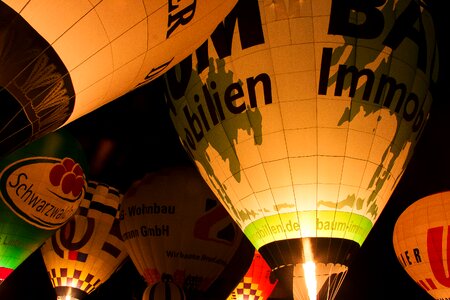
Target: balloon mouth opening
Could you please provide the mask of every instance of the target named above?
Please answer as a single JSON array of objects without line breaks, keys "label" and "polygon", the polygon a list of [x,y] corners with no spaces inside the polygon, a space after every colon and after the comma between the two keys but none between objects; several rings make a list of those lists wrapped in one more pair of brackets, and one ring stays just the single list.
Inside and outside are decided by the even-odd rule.
[{"label": "balloon mouth opening", "polygon": [[325,238],[314,237],[310,238],[301,238],[278,241],[263,246],[258,250],[271,268],[274,275],[286,289],[292,290],[295,299],[313,300],[318,299],[334,299],[347,273],[351,260],[359,249],[361,245],[351,240],[336,238]]},{"label": "balloon mouth opening", "polygon": [[80,300],[84,298],[87,294],[87,293],[77,288],[68,286],[58,286],[60,287],[55,287],[55,291],[57,296],[57,300]]}]

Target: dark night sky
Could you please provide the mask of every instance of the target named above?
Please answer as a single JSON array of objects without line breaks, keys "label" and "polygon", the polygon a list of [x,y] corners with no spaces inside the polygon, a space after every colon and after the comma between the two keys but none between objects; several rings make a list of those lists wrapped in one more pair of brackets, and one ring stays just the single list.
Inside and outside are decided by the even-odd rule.
[{"label": "dark night sky", "polygon": [[[449,21],[446,15],[446,10],[441,8],[445,1],[430,1],[436,11],[438,25],[438,33],[442,41],[440,54],[441,74],[439,82],[434,93],[434,101],[429,121],[417,146],[413,157],[405,173],[391,198],[354,261],[336,300],[366,300],[393,299],[426,300],[432,298],[409,278],[396,259],[392,244],[392,233],[396,219],[407,206],[422,197],[437,192],[450,189],[450,102],[447,95],[448,46],[444,44]],[[67,126],[85,147],[88,157],[92,158],[98,152],[101,142],[112,142],[113,150],[104,165],[92,169],[91,175],[92,179],[105,182],[124,190],[135,180],[140,179],[146,172],[155,170],[163,166],[187,162],[187,157],[181,148],[168,116],[164,112],[163,100],[156,83],[140,88],[84,117]],[[34,252],[0,287],[0,299],[14,300],[37,299],[56,299],[39,252]],[[115,299],[140,299],[145,284],[129,260],[124,266],[96,291],[84,300]]]}]

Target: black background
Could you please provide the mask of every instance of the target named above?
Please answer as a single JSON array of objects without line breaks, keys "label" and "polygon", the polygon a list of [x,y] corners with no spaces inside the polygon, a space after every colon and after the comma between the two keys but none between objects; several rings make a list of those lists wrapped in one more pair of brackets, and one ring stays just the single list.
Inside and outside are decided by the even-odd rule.
[{"label": "black background", "polygon": [[[392,245],[392,234],[395,221],[406,207],[420,198],[433,193],[450,189],[450,107],[447,90],[449,84],[447,71],[449,66],[447,40],[450,26],[444,1],[429,1],[437,23],[440,52],[440,76],[437,86],[433,87],[434,100],[429,121],[416,147],[414,156],[395,191],[354,261],[336,299],[341,300],[404,299],[421,300],[432,299],[406,273],[397,261]],[[91,179],[105,182],[125,191],[133,181],[139,179],[147,172],[156,170],[164,166],[190,163],[180,145],[165,108],[158,81],[142,87],[118,99],[66,126],[79,140],[82,144],[91,163]],[[39,251],[36,251],[8,277],[0,287],[0,299],[56,299]],[[140,299],[145,285],[129,259],[111,278],[85,300],[110,299]],[[272,299],[280,299],[287,296],[286,292],[277,288]],[[104,151],[107,155],[97,156]]]}]

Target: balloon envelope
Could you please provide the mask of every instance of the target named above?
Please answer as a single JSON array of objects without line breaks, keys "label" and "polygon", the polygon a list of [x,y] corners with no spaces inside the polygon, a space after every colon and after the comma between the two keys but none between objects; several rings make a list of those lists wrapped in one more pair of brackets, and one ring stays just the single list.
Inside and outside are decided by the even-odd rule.
[{"label": "balloon envelope", "polygon": [[445,299],[450,297],[450,286],[448,272],[450,260],[450,237],[449,233],[450,225],[450,191],[444,191],[421,198],[409,206],[398,218],[395,225],[393,235],[393,244],[395,253],[401,265],[412,279],[435,299]]},{"label": "balloon envelope", "polygon": [[154,79],[189,54],[204,41],[235,4],[237,0],[219,0],[163,1],[110,0],[96,1],[28,1],[8,0],[0,2],[0,68],[0,95],[1,99],[0,120],[0,157],[37,138],[90,112],[137,87]]},{"label": "balloon envelope", "polygon": [[261,300],[268,299],[276,285],[278,280],[271,276],[271,269],[267,263],[261,255],[256,251],[255,251],[252,263],[250,267],[245,275],[232,293],[228,298],[228,300]]},{"label": "balloon envelope", "polygon": [[238,249],[243,235],[217,199],[194,168],[185,166],[168,168],[148,174],[125,193],[123,203],[123,219],[120,224],[121,231],[130,257],[139,272],[144,278],[149,286],[161,281],[163,277],[170,276],[177,285],[184,289],[187,297],[200,297],[223,271]]},{"label": "balloon envelope", "polygon": [[178,285],[174,283],[172,278],[161,281],[162,282],[157,282],[151,286],[148,286],[144,291],[142,298],[142,300],[160,300],[164,299],[169,300],[185,300],[186,298],[182,288],[178,286]]},{"label": "balloon envelope", "polygon": [[46,136],[15,152],[0,161],[0,224],[0,283],[4,280],[9,274],[59,228],[67,222],[76,212],[84,195],[86,184],[85,174],[83,170],[87,169],[84,154],[78,142],[66,132],[60,130]]},{"label": "balloon envelope", "polygon": [[119,227],[119,215],[122,196],[118,190],[111,186],[93,181],[89,181],[85,196],[76,215],[41,246],[41,252],[52,284],[59,299],[80,299],[91,293],[109,278],[124,261],[127,256]]},{"label": "balloon envelope", "polygon": [[[165,74],[166,98],[171,117],[185,149],[191,156],[205,180],[255,247],[278,274],[294,278],[294,295],[298,298],[315,298],[323,285],[326,298],[333,298],[347,271],[351,258],[361,246],[380,214],[406,168],[427,119],[432,100],[429,86],[436,76],[436,44],[431,14],[416,1],[351,2],[342,0],[270,1],[243,0],[238,3],[222,24],[217,27],[208,41],[191,56]],[[313,278],[307,291],[305,287],[307,277]],[[411,38],[407,32],[414,32],[417,38]]]}]

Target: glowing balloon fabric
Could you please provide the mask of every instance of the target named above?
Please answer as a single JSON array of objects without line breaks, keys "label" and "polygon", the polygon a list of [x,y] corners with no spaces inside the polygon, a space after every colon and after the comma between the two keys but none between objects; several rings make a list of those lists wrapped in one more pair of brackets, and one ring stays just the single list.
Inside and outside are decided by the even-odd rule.
[{"label": "glowing balloon fabric", "polygon": [[395,252],[400,263],[412,279],[435,299],[445,299],[450,298],[450,285],[448,273],[450,258],[450,237],[449,233],[450,225],[450,191],[446,191],[424,197],[411,204],[399,217],[394,227],[393,242]]},{"label": "glowing balloon fabric", "polygon": [[123,262],[127,256],[119,227],[119,214],[122,197],[118,190],[105,184],[89,181],[85,196],[80,205],[80,209],[74,217],[42,245],[41,251],[50,279],[58,297],[62,299],[80,299],[93,291],[106,281]]},{"label": "glowing balloon fabric", "polygon": [[21,263],[60,227],[68,221],[76,212],[84,195],[86,186],[84,170],[86,170],[86,162],[81,147],[75,139],[66,132],[60,130],[46,136],[0,160],[0,283]]},{"label": "glowing balloon fabric", "polygon": [[0,108],[0,157],[49,132],[82,116],[139,86],[152,80],[195,50],[208,36],[235,4],[237,0],[142,1],[138,0],[122,1],[118,0],[78,1],[30,1],[9,0],[0,2],[0,55],[0,96],[2,100]]},{"label": "glowing balloon fabric", "polygon": [[[426,121],[432,100],[428,87],[436,75],[436,48],[433,23],[430,13],[415,1],[377,1],[311,0],[301,1],[263,0],[239,1],[224,22],[218,26],[208,41],[191,56],[166,74],[167,101],[174,124],[186,151],[191,155],[203,177],[231,215],[272,268],[287,272],[302,281],[305,276],[302,264],[311,261],[317,262],[317,293],[322,282],[327,289],[337,289],[342,277],[329,281],[330,274],[345,274],[351,257],[359,248],[375,223],[404,171]],[[302,287],[293,293],[308,298]],[[333,290],[328,297],[335,297]]]},{"label": "glowing balloon fabric", "polygon": [[267,300],[275,287],[278,281],[276,278],[271,277],[271,269],[261,255],[256,251],[251,265],[249,269],[238,285],[233,292],[228,298],[228,300]]},{"label": "glowing balloon fabric", "polygon": [[139,272],[144,278],[149,286],[161,281],[163,277],[170,276],[175,284],[182,288],[188,298],[204,293],[221,273],[236,252],[244,236],[197,172],[191,167],[176,167],[148,174],[124,195],[123,206],[123,219],[120,224],[121,231],[130,257]]}]

